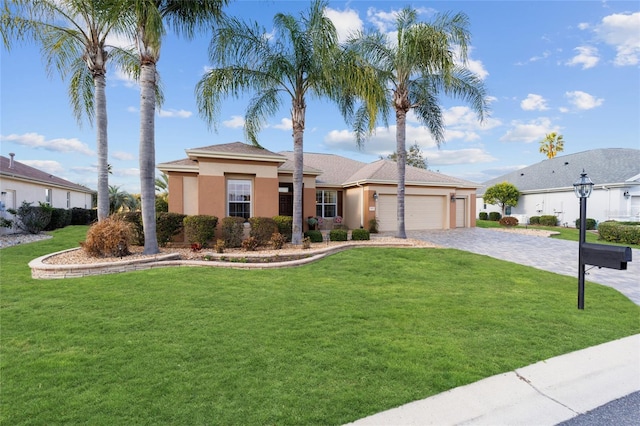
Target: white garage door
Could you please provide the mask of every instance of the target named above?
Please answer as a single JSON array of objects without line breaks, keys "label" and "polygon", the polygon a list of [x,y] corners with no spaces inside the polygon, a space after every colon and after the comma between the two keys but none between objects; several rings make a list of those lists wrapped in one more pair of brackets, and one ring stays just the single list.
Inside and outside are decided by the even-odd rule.
[{"label": "white garage door", "polygon": [[[446,197],[438,196],[425,196],[411,195],[405,197],[405,230],[443,229],[445,223],[444,218],[445,212],[445,208],[444,204]],[[379,199],[377,208],[378,212],[379,229],[384,232],[388,232],[397,230],[397,197],[394,195],[381,195]]]}]

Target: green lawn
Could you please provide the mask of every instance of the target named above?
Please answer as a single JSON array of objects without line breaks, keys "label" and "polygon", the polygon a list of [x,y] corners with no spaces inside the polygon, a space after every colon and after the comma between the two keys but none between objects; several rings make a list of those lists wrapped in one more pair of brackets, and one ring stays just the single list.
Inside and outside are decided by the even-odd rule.
[{"label": "green lawn", "polygon": [[93,425],[158,424],[318,425],[340,424],[547,358],[640,332],[640,309],[615,290],[587,282],[588,307],[583,311],[576,310],[576,278],[562,276],[457,250],[370,248],[349,250],[299,268],[260,271],[205,268],[171,268],[68,280],[31,280],[27,262],[37,256],[74,246],[84,238],[85,227],[71,227],[53,232],[54,239],[0,250],[1,307],[1,424],[89,424]]},{"label": "green lawn", "polygon": [[[559,232],[559,235],[553,235],[552,238],[574,241],[579,241],[579,229],[568,227],[567,228],[559,226],[553,227],[549,226],[527,225],[518,225],[517,228],[525,228],[545,230]],[[612,245],[627,246],[631,247],[635,249],[640,249],[640,245],[615,243],[604,240],[600,240],[597,233],[592,231],[587,231],[585,236],[588,243],[608,244]],[[480,228],[498,228],[502,227],[497,221],[481,220],[476,220],[476,226]]]}]

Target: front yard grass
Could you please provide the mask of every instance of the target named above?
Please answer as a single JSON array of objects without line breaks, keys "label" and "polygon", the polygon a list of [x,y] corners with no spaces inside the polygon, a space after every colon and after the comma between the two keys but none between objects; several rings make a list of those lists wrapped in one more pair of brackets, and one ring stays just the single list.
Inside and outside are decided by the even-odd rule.
[{"label": "front yard grass", "polygon": [[1,308],[1,424],[208,424],[277,425],[340,424],[544,359],[640,332],[640,308],[615,290],[588,282],[586,310],[576,310],[576,279],[452,249],[363,248],[346,251],[302,267],[274,270],[245,270],[178,267],[78,279],[32,281],[26,262],[44,254],[75,246],[84,238],[85,227],[71,227],[53,232],[54,239],[0,250]]}]

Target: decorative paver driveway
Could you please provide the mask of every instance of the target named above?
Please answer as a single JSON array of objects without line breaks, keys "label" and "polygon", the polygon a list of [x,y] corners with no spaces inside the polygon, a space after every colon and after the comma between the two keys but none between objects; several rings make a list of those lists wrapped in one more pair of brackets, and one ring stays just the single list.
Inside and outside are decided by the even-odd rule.
[{"label": "decorative paver driveway", "polygon": [[[513,262],[560,274],[576,277],[576,289],[578,273],[578,242],[505,232],[482,228],[459,228],[450,230],[416,231],[407,231],[407,237],[427,241],[443,247],[454,248]],[[628,269],[622,271],[603,268],[592,268],[588,265],[585,280],[615,288],[635,303],[640,305],[640,250],[634,249],[632,253],[632,262],[628,263]],[[589,298],[587,287],[585,298],[587,306]]]}]

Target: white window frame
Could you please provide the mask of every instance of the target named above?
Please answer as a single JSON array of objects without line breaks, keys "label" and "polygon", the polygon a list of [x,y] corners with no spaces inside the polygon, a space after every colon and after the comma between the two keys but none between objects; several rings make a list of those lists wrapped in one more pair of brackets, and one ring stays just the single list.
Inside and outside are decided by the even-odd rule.
[{"label": "white window frame", "polygon": [[45,188],[45,203],[49,205],[50,206],[52,206],[52,189],[50,188]]},{"label": "white window frame", "polygon": [[[316,190],[316,215],[320,217],[327,218],[333,218],[338,216],[338,190]],[[326,215],[326,207],[328,207],[333,205],[335,214],[332,216]],[[325,197],[330,195],[333,195],[335,202],[327,202]],[[320,209],[321,214],[319,214],[318,209]]]},{"label": "white window frame", "polygon": [[[231,216],[231,204],[235,203],[248,205],[249,218],[253,216],[253,204],[252,200],[253,196],[253,181],[250,179],[233,178],[227,180],[227,200],[226,204],[227,216]],[[237,190],[247,186],[248,184],[248,191],[244,189],[236,193]],[[243,200],[239,199],[232,199],[232,197],[248,197]],[[248,220],[248,217],[244,218]]]},{"label": "white window frame", "polygon": [[66,198],[66,208],[69,209],[71,208],[71,192],[69,191],[67,191]]}]

